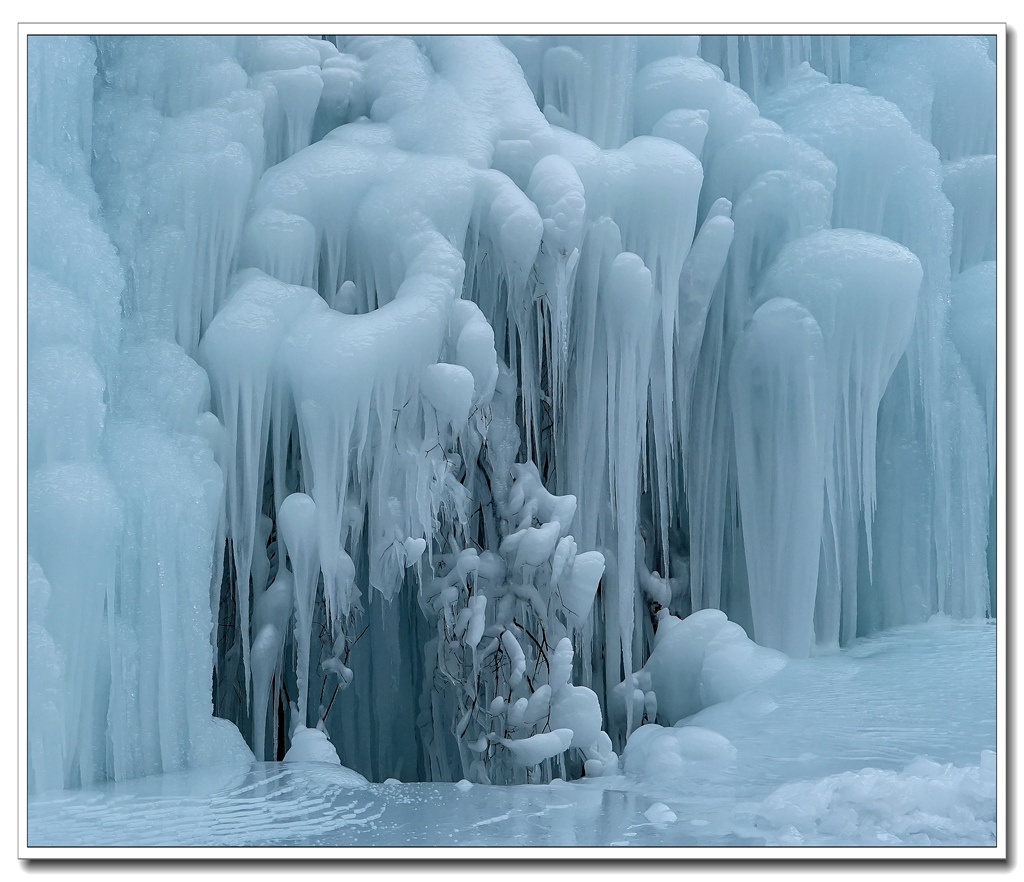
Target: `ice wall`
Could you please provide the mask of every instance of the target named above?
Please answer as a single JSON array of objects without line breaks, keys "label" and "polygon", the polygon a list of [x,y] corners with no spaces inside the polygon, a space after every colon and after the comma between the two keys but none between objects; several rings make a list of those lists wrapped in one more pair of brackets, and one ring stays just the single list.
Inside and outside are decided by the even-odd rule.
[{"label": "ice wall", "polygon": [[214,619],[210,604],[211,584],[219,575],[223,478],[210,443],[220,426],[208,411],[209,387],[205,374],[173,341],[152,335],[145,306],[132,301],[125,266],[110,235],[89,160],[94,148],[104,151],[94,98],[97,50],[88,38],[30,38],[29,169],[29,477],[28,542],[30,591],[29,787],[42,790],[196,766],[249,752],[233,726],[212,716],[211,680]]},{"label": "ice wall", "polygon": [[284,758],[293,743],[332,741],[342,762],[369,776],[513,783],[611,771],[626,734],[657,715],[659,688],[646,686],[660,621],[721,608],[757,643],[798,657],[940,611],[965,618],[994,613],[995,369],[995,67],[979,38],[709,37],[294,37],[31,38],[29,53],[29,476],[30,776],[38,789],[158,772],[247,753],[233,722],[259,759]]}]

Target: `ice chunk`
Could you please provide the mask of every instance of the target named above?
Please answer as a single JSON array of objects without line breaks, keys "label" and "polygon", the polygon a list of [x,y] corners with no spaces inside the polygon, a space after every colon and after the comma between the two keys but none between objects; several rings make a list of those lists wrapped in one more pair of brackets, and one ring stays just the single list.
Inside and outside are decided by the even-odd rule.
[{"label": "ice chunk", "polygon": [[698,765],[706,770],[709,766],[726,764],[737,756],[737,751],[730,741],[717,732],[697,726],[669,728],[654,724],[646,724],[631,734],[623,754],[623,771],[642,780],[657,781],[663,786],[669,785],[673,778],[693,773]]},{"label": "ice chunk", "polygon": [[322,730],[300,727],[291,733],[291,745],[284,758],[284,762],[306,762],[327,763],[340,766],[341,762],[334,746]]},{"label": "ice chunk", "polygon": [[509,682],[511,686],[515,687],[521,682],[526,668],[525,656],[521,647],[515,637],[509,629],[502,631],[500,639],[502,647],[507,655],[510,667]]},{"label": "ice chunk", "polygon": [[501,743],[513,754],[517,763],[523,766],[532,767],[567,750],[571,743],[573,732],[568,729],[559,729],[552,731],[533,735],[526,738],[515,740],[503,739]]},{"label": "ice chunk", "polygon": [[658,802],[653,804],[644,814],[651,823],[658,825],[664,825],[677,821],[677,815],[663,803]]},{"label": "ice chunk", "polygon": [[595,550],[577,554],[573,561],[566,584],[562,585],[560,589],[563,607],[579,623],[586,621],[590,614],[602,575],[605,569],[605,560],[603,555]]},{"label": "ice chunk", "polygon": [[550,710],[549,724],[553,730],[566,729],[572,732],[570,747],[585,749],[595,745],[602,731],[603,720],[600,706],[596,693],[588,687],[569,685],[555,693]]},{"label": "ice chunk", "polygon": [[708,121],[711,113],[705,109],[697,109],[677,108],[668,112],[654,124],[651,134],[674,141],[699,158],[709,129]]},{"label": "ice chunk", "polygon": [[467,645],[472,648],[477,647],[483,635],[485,624],[486,596],[478,595],[469,598],[469,609],[471,614],[464,639]]},{"label": "ice chunk", "polygon": [[782,669],[786,663],[786,657],[777,651],[758,646],[748,639],[742,628],[730,622],[720,610],[702,610],[681,620],[663,610],[659,613],[654,649],[643,667],[615,688],[610,705],[611,718],[621,724],[626,719],[626,701],[632,701],[641,714],[647,701],[645,691],[654,692],[656,720],[663,725],[673,725],[710,705],[727,700],[753,688]]}]

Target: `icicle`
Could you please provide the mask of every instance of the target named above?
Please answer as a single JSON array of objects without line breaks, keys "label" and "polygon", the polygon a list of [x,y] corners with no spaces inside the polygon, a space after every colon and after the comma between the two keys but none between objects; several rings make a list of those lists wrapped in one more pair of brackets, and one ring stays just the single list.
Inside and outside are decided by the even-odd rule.
[{"label": "icicle", "polygon": [[950,266],[954,275],[984,261],[995,261],[997,245],[997,193],[996,182],[997,170],[996,155],[983,155],[943,164],[943,191],[954,207],[954,220]]},{"label": "icicle", "polygon": [[31,556],[28,562],[28,615],[27,655],[29,668],[28,686],[32,699],[28,704],[28,793],[34,793],[64,789],[64,775],[65,723],[63,719],[63,682],[65,673],[60,654],[47,626],[47,617],[51,588],[41,568]]},{"label": "icicle", "polygon": [[[600,293],[607,336],[610,441],[608,466],[611,477],[617,536],[616,554],[617,572],[616,587],[617,639],[624,676],[628,680],[633,673],[634,603],[637,588],[635,554],[638,514],[637,510],[640,451],[643,427],[635,418],[639,404],[646,396],[650,355],[643,343],[655,325],[651,272],[637,255],[625,251],[614,259]],[[618,678],[617,652],[610,654],[611,667]],[[627,710],[627,726],[632,725],[632,714]]]},{"label": "icicle", "polygon": [[308,719],[309,669],[312,620],[318,579],[320,574],[316,504],[307,494],[295,493],[285,499],[278,512],[279,534],[292,566],[295,617],[296,673],[299,693],[297,700],[299,725],[306,726]]},{"label": "icicle", "polygon": [[736,440],[738,479],[755,639],[759,643],[797,657],[809,656],[814,640],[814,601],[816,591],[828,445],[833,437],[833,414],[823,337],[817,323],[807,310],[791,300],[773,298],[759,307],[733,351],[730,373],[730,392]]}]

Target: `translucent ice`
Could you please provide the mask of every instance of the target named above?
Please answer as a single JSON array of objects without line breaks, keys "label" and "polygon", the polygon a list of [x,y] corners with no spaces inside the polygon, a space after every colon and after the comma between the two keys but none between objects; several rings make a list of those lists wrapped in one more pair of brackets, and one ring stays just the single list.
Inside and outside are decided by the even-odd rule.
[{"label": "translucent ice", "polygon": [[[940,611],[961,619],[995,613],[997,200],[996,70],[989,43],[977,37],[596,35],[556,36],[176,36],[30,37],[28,55],[28,220],[29,778],[35,790],[153,774],[249,755],[340,761],[371,778],[516,783],[613,775],[621,746],[638,774],[728,759],[728,747],[701,732],[645,734],[750,691],[786,663]],[[676,810],[646,807],[659,825]]]}]

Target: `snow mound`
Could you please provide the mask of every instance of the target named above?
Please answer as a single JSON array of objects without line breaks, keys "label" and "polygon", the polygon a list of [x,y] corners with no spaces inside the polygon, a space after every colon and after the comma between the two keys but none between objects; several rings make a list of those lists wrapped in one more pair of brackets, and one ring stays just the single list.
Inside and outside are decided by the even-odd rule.
[{"label": "snow mound", "polygon": [[315,762],[328,763],[341,766],[340,759],[335,748],[330,742],[325,733],[317,729],[299,727],[292,733],[291,746],[285,756],[284,762]]},{"label": "snow mound", "polygon": [[819,780],[790,783],[778,788],[752,811],[751,827],[742,832],[763,836],[769,845],[799,845],[811,843],[825,845],[963,845],[996,844],[996,754],[988,750],[981,752],[980,765],[963,767],[938,763],[920,756],[900,772],[871,768],[830,776]]},{"label": "snow mound", "polygon": [[683,774],[692,775],[698,765],[706,772],[711,766],[720,767],[734,759],[737,754],[736,749],[728,739],[715,731],[695,726],[668,728],[655,724],[646,724],[630,736],[623,754],[623,768],[626,774],[644,780],[665,783],[672,778]]},{"label": "snow mound", "polygon": [[644,814],[652,824],[661,825],[672,823],[677,820],[676,814],[663,803],[658,802],[653,804]]}]

